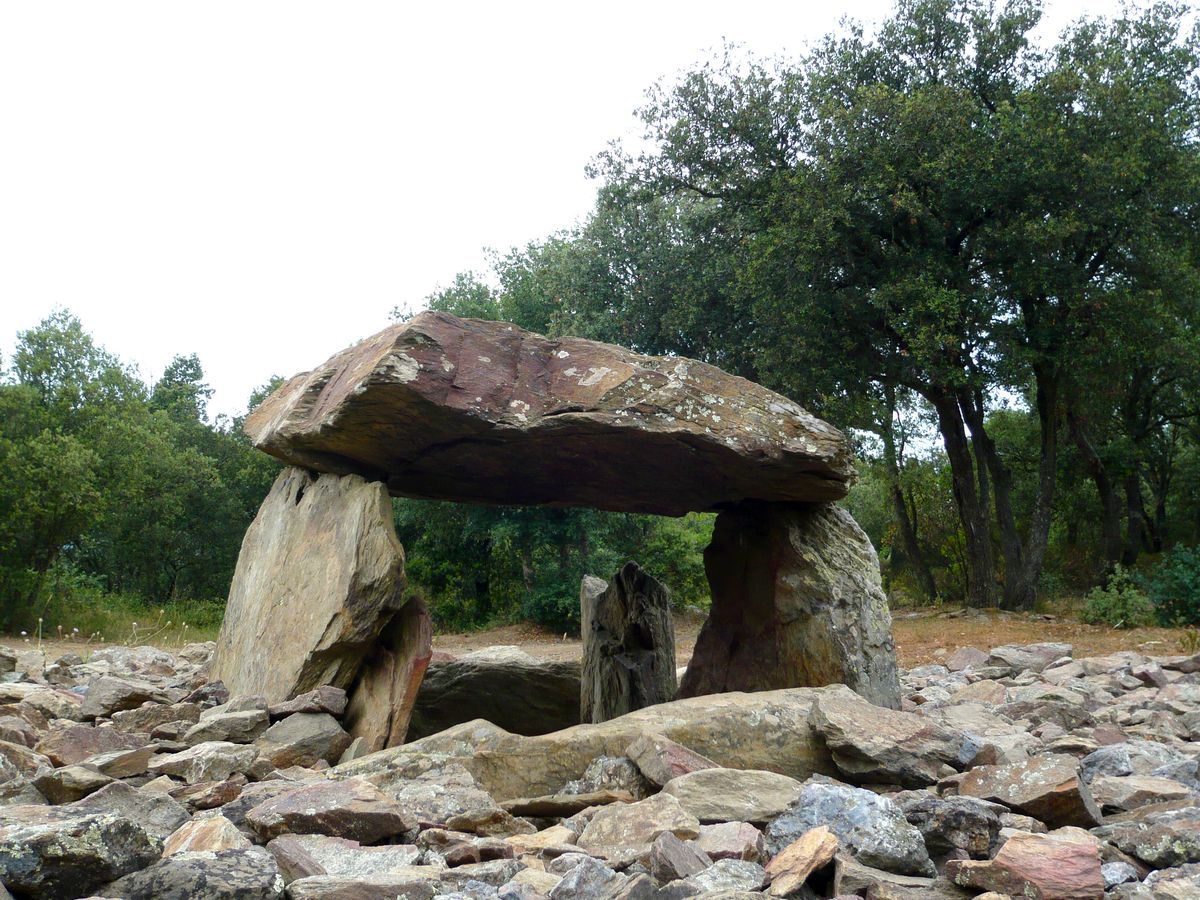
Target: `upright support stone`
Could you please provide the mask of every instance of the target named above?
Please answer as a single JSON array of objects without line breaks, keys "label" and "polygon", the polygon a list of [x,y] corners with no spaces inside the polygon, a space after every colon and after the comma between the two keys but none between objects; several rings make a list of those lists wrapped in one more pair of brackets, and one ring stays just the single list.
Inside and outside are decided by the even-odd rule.
[{"label": "upright support stone", "polygon": [[898,709],[900,696],[890,614],[881,585],[877,555],[868,538],[844,509],[827,504],[804,505],[745,502],[718,514],[711,543],[704,552],[706,574],[712,591],[712,611],[701,632],[677,696],[686,697],[732,691],[753,691],[844,683],[874,704]]},{"label": "upright support stone", "polygon": [[212,680],[222,679],[232,695],[261,695],[274,704],[324,684],[350,688],[364,656],[403,602],[404,554],[392,524],[391,501],[384,486],[355,475],[320,475],[294,467],[281,471],[244,538],[210,672]]},{"label": "upright support stone", "polygon": [[629,562],[615,575],[611,586],[592,576],[585,576],[581,588],[582,673],[581,678],[581,722],[599,723],[638,709],[672,700],[676,689],[674,628],[667,589],[635,563]]},{"label": "upright support stone", "polygon": [[346,728],[353,737],[364,737],[370,753],[404,743],[415,703],[424,675],[432,656],[432,626],[430,616],[423,601],[413,596],[383,631],[374,647],[364,659],[358,680],[351,692],[346,718]]}]

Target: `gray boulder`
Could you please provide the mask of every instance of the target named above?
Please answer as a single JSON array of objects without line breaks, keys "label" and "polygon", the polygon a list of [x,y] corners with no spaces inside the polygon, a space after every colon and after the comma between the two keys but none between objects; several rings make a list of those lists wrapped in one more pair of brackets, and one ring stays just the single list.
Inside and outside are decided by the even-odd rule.
[{"label": "gray boulder", "polygon": [[0,882],[19,894],[51,900],[66,900],[86,896],[100,885],[148,865],[158,858],[161,847],[137,822],[116,813],[43,806],[9,806],[0,820]]},{"label": "gray boulder", "polygon": [[827,826],[858,861],[865,865],[898,874],[932,876],[936,873],[920,831],[908,822],[904,814],[891,800],[863,789],[811,779],[803,787],[800,796],[787,811],[769,823],[764,833],[768,852],[773,856],[811,829],[823,825]]},{"label": "gray boulder", "polygon": [[99,895],[127,900],[276,900],[284,897],[284,883],[271,854],[259,847],[199,852],[182,852],[169,856],[142,870],[125,876],[107,886]]}]

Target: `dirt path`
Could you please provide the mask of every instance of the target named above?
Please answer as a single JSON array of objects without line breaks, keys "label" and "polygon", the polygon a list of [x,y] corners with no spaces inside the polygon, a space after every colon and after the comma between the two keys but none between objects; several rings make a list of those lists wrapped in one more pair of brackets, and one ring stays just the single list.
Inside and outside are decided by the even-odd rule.
[{"label": "dirt path", "polygon": [[[962,615],[927,610],[896,614],[893,628],[901,666],[906,667],[939,662],[959,646],[974,646],[985,650],[1005,644],[1060,640],[1074,645],[1076,657],[1101,655],[1120,650],[1135,650],[1156,656],[1188,652],[1181,644],[1182,629],[1143,628],[1126,631],[1082,624],[1071,619],[1024,614],[990,612]],[[542,660],[577,660],[581,652],[581,641],[525,623],[472,632],[435,635],[434,650],[459,655],[495,645],[513,645]],[[703,619],[693,615],[676,616],[677,663],[682,666],[690,659]],[[48,662],[72,651],[84,656],[101,645],[67,641],[43,641],[42,648]],[[37,649],[36,641],[24,642],[18,637],[0,638],[0,642],[20,650]],[[173,642],[164,649],[179,649]]]}]

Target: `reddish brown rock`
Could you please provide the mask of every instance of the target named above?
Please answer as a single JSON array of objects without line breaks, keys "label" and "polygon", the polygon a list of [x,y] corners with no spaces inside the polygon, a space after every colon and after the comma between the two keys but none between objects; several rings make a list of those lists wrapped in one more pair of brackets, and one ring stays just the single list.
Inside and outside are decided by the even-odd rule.
[{"label": "reddish brown rock", "polygon": [[799,506],[745,503],[722,512],[717,518],[711,543],[704,552],[705,570],[712,593],[712,607],[676,696],[685,697],[734,691],[760,691],[788,687],[845,684],[876,705],[899,708],[900,692],[887,598],[882,591],[877,557],[869,540],[845,510],[832,505]]},{"label": "reddish brown rock", "polygon": [[58,767],[82,762],[95,755],[112,751],[134,749],[147,745],[148,735],[122,732],[113,727],[99,727],[91,725],[77,724],[50,732],[35,746],[38,752],[48,757]]},{"label": "reddish brown rock", "polygon": [[838,838],[824,825],[809,831],[775,855],[766,867],[769,896],[788,897],[801,888],[812,873],[832,862],[840,844]]},{"label": "reddish brown rock", "polygon": [[346,726],[352,738],[362,737],[366,742],[369,753],[404,743],[420,688],[432,655],[432,622],[422,599],[411,597],[385,628],[364,661],[347,710]]},{"label": "reddish brown rock", "polygon": [[1101,814],[1087,785],[1078,777],[1079,760],[1064,754],[1043,754],[1023,762],[1000,766],[979,766],[965,773],[958,784],[958,793],[1000,803],[1054,827],[1067,825],[1090,829],[1101,821]]},{"label": "reddish brown rock", "polygon": [[323,685],[285,701],[271,706],[268,711],[270,719],[274,721],[296,713],[325,713],[337,717],[342,716],[346,709],[348,699],[346,691],[330,685]]},{"label": "reddish brown rock", "polygon": [[208,851],[212,852],[249,847],[251,843],[229,820],[221,816],[216,816],[206,819],[195,819],[186,823],[168,837],[164,843],[163,850],[163,857],[186,852]]},{"label": "reddish brown rock", "polygon": [[947,863],[947,875],[960,886],[1003,893],[1018,897],[1034,897],[1040,900],[1100,900],[1105,889],[1097,840],[1085,832],[1069,830],[1065,833],[1041,835],[1018,833],[1008,839],[992,860],[952,860]]},{"label": "reddish brown rock", "polygon": [[484,503],[576,505],[613,510],[677,515],[694,510],[709,510],[742,500],[831,501],[845,495],[852,472],[851,452],[844,435],[781,395],[703,363],[676,357],[647,357],[615,346],[574,338],[548,339],[508,324],[426,312],[344,350],[313,371],[293,377],[249,415],[245,429],[257,447],[295,466],[386,481],[393,494]]},{"label": "reddish brown rock", "polygon": [[758,862],[766,858],[766,852],[763,834],[758,828],[748,822],[728,822],[711,825],[702,825],[696,843],[699,849],[703,850],[714,861],[722,859],[737,859],[754,862]]},{"label": "reddish brown rock", "polygon": [[417,824],[401,807],[372,784],[361,779],[353,778],[340,781],[318,782],[273,797],[246,812],[246,821],[264,841],[287,833],[322,834],[356,840],[362,843],[373,843],[414,829]]},{"label": "reddish brown rock", "polygon": [[661,735],[650,732],[640,735],[625,751],[625,756],[632,760],[649,781],[661,787],[679,776],[704,769],[719,768],[717,763]]}]

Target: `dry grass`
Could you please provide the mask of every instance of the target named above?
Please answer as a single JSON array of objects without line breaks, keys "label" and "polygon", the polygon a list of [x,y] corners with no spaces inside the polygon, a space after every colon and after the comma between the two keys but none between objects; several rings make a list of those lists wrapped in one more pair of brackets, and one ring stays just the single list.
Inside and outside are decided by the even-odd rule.
[{"label": "dry grass", "polygon": [[[1170,655],[1185,652],[1181,645],[1183,629],[1145,628],[1123,630],[1087,625],[1066,617],[988,611],[951,618],[945,610],[898,611],[893,627],[900,663],[905,668],[940,661],[959,646],[972,646],[986,650],[1006,644],[1060,641],[1073,644],[1075,656],[1101,655],[1121,650],[1134,650],[1155,655]],[[538,658],[556,660],[577,659],[580,655],[580,640],[547,632],[532,625],[523,624],[460,634],[440,634],[435,636],[435,649],[457,655],[486,647],[504,644],[515,645]],[[677,661],[682,666],[690,658],[702,620],[692,616],[676,616]]]},{"label": "dry grass", "polygon": [[[1168,655],[1186,652],[1183,629],[1145,628],[1123,630],[1087,625],[1067,617],[989,611],[955,616],[938,609],[897,612],[893,627],[900,663],[904,668],[939,662],[958,647],[973,646],[985,650],[1005,644],[1059,641],[1073,644],[1075,656],[1101,655],[1121,650],[1134,650],[1153,655]],[[549,632],[527,623],[458,634],[437,634],[434,640],[434,650],[459,655],[495,645],[514,645],[537,658],[551,660],[578,660],[582,649],[579,639]],[[703,619],[680,614],[676,618],[677,663],[683,666],[690,658]],[[50,639],[41,644],[48,661],[69,651],[85,655],[105,643]],[[181,645],[180,635],[173,633],[156,635],[146,642],[172,651]],[[25,643],[20,637],[0,638],[0,643],[24,649],[37,648],[36,640]],[[187,640],[213,639],[216,633],[188,633]]]}]

